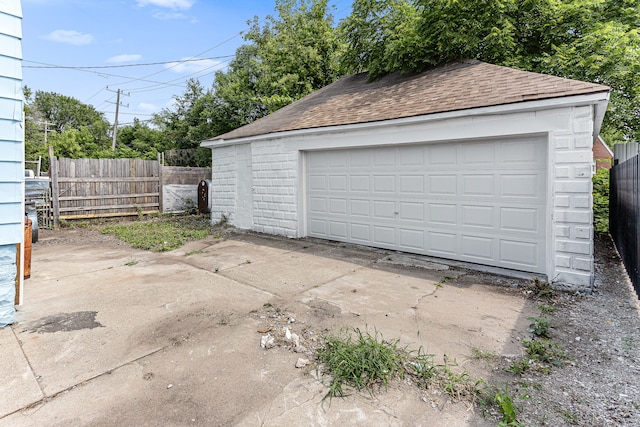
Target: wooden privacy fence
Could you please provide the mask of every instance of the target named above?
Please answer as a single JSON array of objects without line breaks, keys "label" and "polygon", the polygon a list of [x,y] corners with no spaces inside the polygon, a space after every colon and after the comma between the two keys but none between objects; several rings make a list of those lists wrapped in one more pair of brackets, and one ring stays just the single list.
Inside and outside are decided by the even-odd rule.
[{"label": "wooden privacy fence", "polygon": [[73,159],[52,157],[50,164],[54,221],[55,226],[59,219],[76,219],[136,215],[140,213],[160,212],[160,180],[159,162],[136,159]]},{"label": "wooden privacy fence", "polygon": [[[211,168],[189,168],[163,167],[158,160],[124,159],[79,159],[57,158],[50,153],[50,173],[52,193],[52,204],[54,227],[58,226],[60,220],[129,216],[167,211],[179,211],[174,202],[170,210],[163,210],[163,187],[169,189],[174,182],[180,185],[192,187],[192,191],[185,193],[185,200],[195,197],[200,179],[211,178]],[[163,172],[166,168],[166,176],[163,180]],[[192,204],[198,206],[195,198]]]}]

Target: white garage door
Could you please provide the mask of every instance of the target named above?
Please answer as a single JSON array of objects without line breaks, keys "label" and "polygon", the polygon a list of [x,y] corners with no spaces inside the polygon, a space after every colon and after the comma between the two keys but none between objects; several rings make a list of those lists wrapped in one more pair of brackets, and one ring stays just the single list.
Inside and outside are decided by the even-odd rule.
[{"label": "white garage door", "polygon": [[540,138],[522,138],[509,140],[470,142],[455,142],[443,144],[308,152],[306,156],[306,194],[308,235],[315,237],[533,272],[545,272],[546,154],[546,141]]}]

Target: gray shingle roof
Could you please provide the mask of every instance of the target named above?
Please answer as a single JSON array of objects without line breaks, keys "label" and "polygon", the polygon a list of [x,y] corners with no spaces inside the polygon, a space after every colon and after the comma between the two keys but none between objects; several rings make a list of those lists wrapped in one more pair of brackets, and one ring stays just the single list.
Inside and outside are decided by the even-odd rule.
[{"label": "gray shingle roof", "polygon": [[349,75],[261,119],[210,140],[227,140],[286,131],[371,122],[483,107],[609,91],[607,86],[518,70],[472,60],[446,64],[420,73],[404,74],[397,72],[368,83],[366,74]]}]

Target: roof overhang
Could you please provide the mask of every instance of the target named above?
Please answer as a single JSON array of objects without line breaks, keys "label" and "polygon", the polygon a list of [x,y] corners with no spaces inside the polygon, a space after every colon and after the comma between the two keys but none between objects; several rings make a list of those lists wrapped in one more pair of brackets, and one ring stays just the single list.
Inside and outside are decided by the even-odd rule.
[{"label": "roof overhang", "polygon": [[609,90],[595,93],[531,101],[468,109],[395,119],[380,121],[294,130],[271,133],[231,139],[227,140],[214,138],[201,142],[200,146],[213,149],[223,147],[261,141],[265,141],[289,137],[349,132],[354,130],[377,129],[382,127],[415,124],[472,116],[481,116],[547,110],[557,108],[577,106],[594,106],[594,123],[593,134],[594,140],[599,134],[609,100]]}]

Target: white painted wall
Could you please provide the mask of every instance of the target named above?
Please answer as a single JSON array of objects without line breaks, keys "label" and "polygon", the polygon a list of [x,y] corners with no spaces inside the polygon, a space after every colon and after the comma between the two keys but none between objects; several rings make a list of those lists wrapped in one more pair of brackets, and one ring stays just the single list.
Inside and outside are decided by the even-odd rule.
[{"label": "white painted wall", "polygon": [[[594,139],[595,105],[606,103],[606,95],[598,94],[485,108],[359,125],[343,126],[322,129],[286,132],[212,144],[214,220],[224,214],[228,216],[232,225],[256,231],[292,237],[306,237],[304,195],[300,193],[304,187],[304,156],[306,151],[352,147],[370,147],[401,144],[432,143],[483,138],[536,135],[544,137],[548,142],[548,152],[547,255],[547,279],[558,287],[586,291],[590,290],[593,280],[593,242],[591,180],[591,146]],[[235,200],[238,196],[238,181],[243,179],[238,166],[238,150],[247,150],[239,145],[226,145],[234,142],[251,145],[251,178],[253,191],[251,227],[245,220],[237,220],[250,213],[244,199],[242,203]]]},{"label": "white painted wall", "polygon": [[21,256],[16,250],[16,244],[23,242],[24,231],[23,226],[24,216],[23,193],[24,167],[23,122],[23,100],[21,84],[22,78],[21,60],[22,56],[21,45],[22,32],[21,27],[21,1],[12,1],[0,0],[0,328],[13,322],[15,313],[14,307],[16,266],[17,257]]}]

